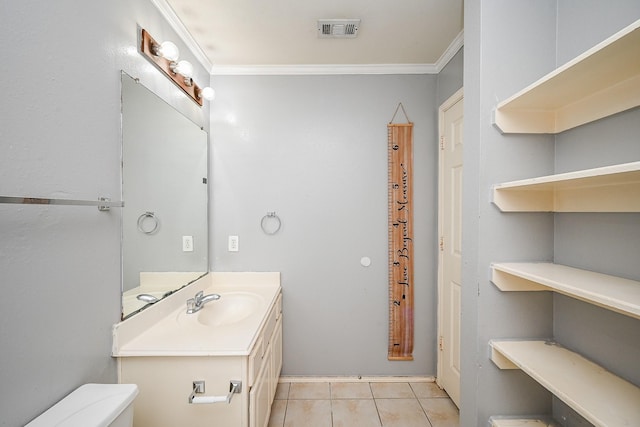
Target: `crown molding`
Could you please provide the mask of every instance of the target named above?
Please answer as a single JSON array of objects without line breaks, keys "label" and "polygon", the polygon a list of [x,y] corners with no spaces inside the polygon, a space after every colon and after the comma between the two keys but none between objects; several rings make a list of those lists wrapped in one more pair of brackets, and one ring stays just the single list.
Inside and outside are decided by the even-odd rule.
[{"label": "crown molding", "polygon": [[442,70],[455,55],[464,45],[464,30],[461,30],[438,60],[435,64],[436,70],[437,68],[437,73],[441,72]]},{"label": "crown molding", "polygon": [[192,52],[200,64],[208,71],[212,70],[212,65],[207,56],[178,17],[173,9],[169,5],[166,0],[151,0],[151,2],[158,10],[167,21],[172,28],[186,45],[188,49]]},{"label": "crown molding", "polygon": [[269,65],[247,66],[214,66],[211,70],[211,75],[342,75],[365,74],[437,74],[438,70],[434,64],[312,64],[310,65]]}]

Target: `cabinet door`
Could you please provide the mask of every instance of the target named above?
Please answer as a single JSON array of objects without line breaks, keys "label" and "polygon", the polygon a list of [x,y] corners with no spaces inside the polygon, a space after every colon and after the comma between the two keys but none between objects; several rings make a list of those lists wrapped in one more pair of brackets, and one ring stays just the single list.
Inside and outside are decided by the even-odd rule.
[{"label": "cabinet door", "polygon": [[269,379],[270,365],[270,354],[269,349],[265,355],[265,362],[249,394],[250,404],[250,427],[263,427],[267,426],[269,420],[270,406],[271,401],[270,396],[270,383]]},{"label": "cabinet door", "polygon": [[244,381],[243,364],[240,357],[129,357],[121,359],[121,382],[138,384],[139,393],[135,400],[134,423],[135,427],[169,427],[186,426],[190,427],[231,426],[246,426],[246,420],[242,421],[247,411],[247,394],[244,390],[241,394],[234,396],[231,403],[201,404],[188,404],[188,398],[193,388],[193,381],[201,380],[206,382],[206,395],[226,395],[229,390],[229,380],[239,379]]},{"label": "cabinet door", "polygon": [[276,326],[271,342],[271,379],[270,384],[271,388],[270,393],[270,401],[273,401],[276,391],[281,370],[283,358],[282,347],[282,317],[280,317]]}]

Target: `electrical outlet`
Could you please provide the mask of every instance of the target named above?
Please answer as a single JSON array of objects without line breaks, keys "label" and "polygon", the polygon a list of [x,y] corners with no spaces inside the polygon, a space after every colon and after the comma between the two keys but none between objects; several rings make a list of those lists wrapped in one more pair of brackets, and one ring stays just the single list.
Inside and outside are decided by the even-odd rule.
[{"label": "electrical outlet", "polygon": [[228,251],[231,252],[235,252],[239,251],[239,240],[238,236],[229,236],[228,239]]},{"label": "electrical outlet", "polygon": [[182,236],[182,248],[183,252],[192,252],[193,250],[193,237],[191,236]]}]

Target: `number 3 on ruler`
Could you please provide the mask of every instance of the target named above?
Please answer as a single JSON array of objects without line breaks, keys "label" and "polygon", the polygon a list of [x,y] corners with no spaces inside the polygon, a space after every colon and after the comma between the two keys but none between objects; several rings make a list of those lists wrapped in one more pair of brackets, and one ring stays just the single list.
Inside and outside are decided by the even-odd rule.
[{"label": "number 3 on ruler", "polygon": [[388,124],[388,234],[389,256],[389,335],[388,360],[413,360],[412,352],[413,348],[413,257],[412,166],[413,162],[412,155],[412,123],[404,124]]}]

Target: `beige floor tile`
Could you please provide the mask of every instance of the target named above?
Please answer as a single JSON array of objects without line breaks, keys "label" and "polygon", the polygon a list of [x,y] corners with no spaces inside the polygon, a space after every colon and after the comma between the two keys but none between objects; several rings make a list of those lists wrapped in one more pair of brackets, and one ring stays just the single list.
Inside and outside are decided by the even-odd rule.
[{"label": "beige floor tile", "polygon": [[373,383],[359,382],[345,383],[341,382],[327,383],[279,383],[272,408],[268,427],[449,427],[459,427],[459,411],[444,391],[434,383]]},{"label": "beige floor tile", "polygon": [[431,427],[426,415],[417,399],[377,399],[375,400],[383,427]]},{"label": "beige floor tile", "polygon": [[416,397],[408,383],[371,383],[371,388],[373,395],[376,399],[381,398],[400,398],[407,399]]},{"label": "beige floor tile", "polygon": [[290,383],[278,383],[276,391],[275,398],[277,400],[287,400],[289,395]]},{"label": "beige floor tile", "polygon": [[291,383],[288,399],[293,400],[297,400],[301,399],[305,400],[314,399],[330,399],[330,385],[327,381],[322,383]]},{"label": "beige floor tile", "polygon": [[331,401],[332,409],[333,427],[372,427],[381,426],[379,416],[373,399],[355,399],[353,400],[343,399]]},{"label": "beige floor tile", "polygon": [[459,427],[459,413],[458,409],[450,399],[434,398],[428,399],[419,399],[419,401],[426,413],[433,427]]},{"label": "beige floor tile", "polygon": [[448,397],[447,393],[443,390],[439,388],[437,384],[433,382],[423,383],[409,383],[414,392],[417,398],[427,398],[444,397]]},{"label": "beige floor tile", "polygon": [[286,400],[274,400],[271,410],[271,413],[268,425],[268,427],[284,427],[284,421],[286,412],[287,402]]},{"label": "beige floor tile", "polygon": [[337,383],[331,383],[331,399],[373,399],[373,397],[370,386],[368,382],[348,383],[339,382]]},{"label": "beige floor tile", "polygon": [[330,400],[288,400],[284,423],[284,427],[332,427],[331,408],[331,404]]}]

